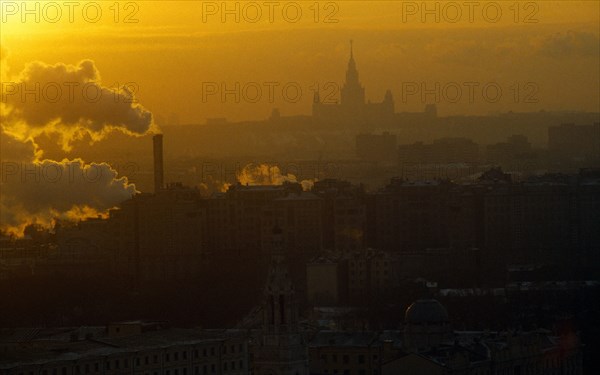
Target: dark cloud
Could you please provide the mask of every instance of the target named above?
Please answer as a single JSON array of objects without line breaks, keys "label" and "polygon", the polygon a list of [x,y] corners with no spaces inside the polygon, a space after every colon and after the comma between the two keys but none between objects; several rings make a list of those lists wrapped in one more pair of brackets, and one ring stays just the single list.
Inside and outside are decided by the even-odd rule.
[{"label": "dark cloud", "polygon": [[3,162],[32,162],[38,155],[38,151],[36,146],[33,141],[29,140],[25,141],[21,141],[8,134],[7,135],[0,126],[0,160]]}]

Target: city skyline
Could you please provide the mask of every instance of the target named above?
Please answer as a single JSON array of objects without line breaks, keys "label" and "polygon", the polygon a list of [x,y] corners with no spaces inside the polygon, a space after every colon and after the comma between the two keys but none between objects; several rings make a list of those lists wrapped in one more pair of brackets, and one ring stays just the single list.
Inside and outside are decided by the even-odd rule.
[{"label": "city skyline", "polygon": [[[398,111],[420,111],[425,103],[415,95],[402,100],[403,83],[425,83],[430,90],[437,83],[454,97],[455,83],[465,91],[457,104],[442,98],[438,104],[440,112],[448,115],[550,109],[594,111],[600,100],[595,88],[599,78],[597,11],[592,2],[583,1],[575,7],[566,2],[542,3],[515,3],[475,2],[471,23],[468,6],[460,5],[461,19],[449,23],[451,10],[435,2],[428,8],[410,8],[415,2],[376,2],[365,15],[357,2],[319,2],[320,13],[308,4],[299,4],[301,15],[296,23],[274,14],[272,23],[267,17],[268,9],[260,9],[262,16],[257,22],[249,22],[251,10],[241,3],[232,2],[228,14],[219,2],[180,2],[160,12],[154,2],[137,2],[117,11],[106,4],[101,7],[101,15],[95,23],[87,22],[91,17],[72,10],[73,23],[68,21],[69,8],[63,8],[57,22],[49,18],[56,10],[43,11],[48,2],[39,2],[38,23],[34,14],[24,16],[20,9],[6,9],[2,42],[5,80],[13,81],[29,62],[40,61],[51,65],[62,63],[75,66],[83,59],[93,60],[104,84],[109,87],[132,83],[141,104],[164,117],[176,112],[181,123],[203,123],[206,118],[227,117],[235,121],[263,119],[277,106],[286,115],[309,114],[314,89],[327,82],[343,82],[343,67],[348,55],[348,40],[355,40],[356,57],[369,100],[380,101],[388,88],[393,92]],[[256,83],[265,91],[256,103],[242,99],[236,104],[234,98],[202,100],[202,87],[209,83],[224,84],[228,88]],[[499,84],[504,94],[499,102],[489,103],[478,91],[473,102],[467,101],[468,82]],[[281,88],[289,83],[299,86],[303,91],[297,103],[286,100]],[[279,84],[272,102],[267,94],[269,82]],[[122,61],[153,61],[151,65],[138,63],[134,70]],[[70,43],[60,48],[46,48],[62,40]],[[501,13],[497,20],[490,16],[497,6]],[[524,96],[534,94],[537,102],[526,102]],[[124,47],[122,35],[135,47]],[[326,14],[336,14],[325,23]],[[484,17],[483,8],[491,14]],[[22,17],[29,21],[25,28]],[[523,86],[534,83],[536,88]]]},{"label": "city skyline", "polygon": [[198,1],[25,1],[1,0],[0,9],[0,375],[451,375],[600,374],[600,59],[600,1]]}]

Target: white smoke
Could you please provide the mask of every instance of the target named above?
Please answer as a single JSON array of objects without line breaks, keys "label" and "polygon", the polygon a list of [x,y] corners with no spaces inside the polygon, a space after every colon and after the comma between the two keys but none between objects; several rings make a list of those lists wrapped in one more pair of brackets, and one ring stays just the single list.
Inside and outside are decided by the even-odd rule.
[{"label": "white smoke", "polygon": [[131,197],[136,192],[134,184],[129,184],[126,177],[117,178],[117,172],[105,163],[85,164],[81,159],[59,161],[48,160],[29,162],[3,162],[0,185],[2,194],[0,196],[0,222],[3,230],[19,235],[26,225],[35,222],[49,227],[55,219],[81,219],[105,214],[107,210],[116,206],[121,202]]},{"label": "white smoke", "polygon": [[314,184],[315,180],[309,179],[298,181],[298,178],[292,173],[282,174],[280,168],[274,165],[264,164],[257,165],[253,164],[249,164],[236,174],[238,182],[244,185],[281,185],[287,182],[296,183],[300,183],[304,190],[310,190]]},{"label": "white smoke", "polygon": [[102,86],[99,73],[93,61],[85,60],[76,65],[57,64],[51,65],[40,62],[34,62],[27,64],[24,70],[15,79],[2,82],[2,99],[3,109],[0,118],[5,132],[20,140],[32,140],[45,133],[58,135],[63,149],[68,151],[71,147],[71,141],[80,138],[88,133],[94,141],[100,139],[115,128],[131,135],[145,135],[152,127],[152,114],[137,103],[130,86],[124,86],[111,88]]},{"label": "white smoke", "polygon": [[[43,151],[36,142],[36,138],[45,134],[54,136],[65,151],[70,149],[72,141],[87,134],[94,140],[102,138],[115,128],[129,135],[143,135],[153,128],[151,113],[135,102],[134,95],[126,88],[115,89],[104,87],[100,84],[100,76],[93,62],[87,59],[75,66],[63,64],[49,65],[39,62],[29,63],[16,79],[8,81],[3,77],[2,88],[0,139],[0,230],[21,236],[25,227],[33,223],[49,226],[57,219],[75,220],[106,215],[109,210],[136,193],[135,185],[129,183],[126,177],[119,177],[116,171],[106,163],[96,163],[86,164],[82,159],[42,160]],[[6,51],[3,47],[1,59],[5,60]],[[3,75],[7,64],[3,60]],[[63,89],[58,95],[58,88]]]}]

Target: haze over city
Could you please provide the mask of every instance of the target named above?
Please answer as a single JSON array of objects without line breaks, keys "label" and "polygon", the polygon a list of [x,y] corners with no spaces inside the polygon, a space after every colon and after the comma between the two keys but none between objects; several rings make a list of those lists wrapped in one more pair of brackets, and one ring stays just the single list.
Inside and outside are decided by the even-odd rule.
[{"label": "haze over city", "polygon": [[[444,114],[485,114],[496,111],[579,110],[594,111],[600,100],[594,83],[598,81],[598,9],[595,1],[496,3],[477,2],[467,7],[458,1],[454,8],[441,3],[374,1],[367,8],[360,2],[280,3],[232,3],[189,1],[171,2],[167,8],[159,2],[123,3],[118,9],[102,3],[100,17],[96,16],[96,9],[82,6],[69,8],[58,1],[61,17],[51,8],[43,12],[49,2],[41,1],[37,23],[34,14],[23,15],[20,9],[4,14],[3,37],[4,72],[16,77],[29,62],[75,65],[86,58],[93,61],[107,87],[133,82],[137,88],[136,97],[155,114],[165,116],[176,112],[181,123],[203,123],[206,118],[222,117],[237,120],[264,119],[275,105],[286,115],[308,114],[314,88],[327,82],[342,82],[343,72],[339,67],[348,57],[348,40],[355,40],[356,56],[363,83],[368,87],[367,99],[379,101],[387,88],[395,94],[399,111],[421,111],[423,104],[419,95],[412,95],[402,102],[402,82],[426,82],[431,89],[436,84],[475,82],[481,83],[496,82],[504,89],[504,98],[497,103],[487,103],[478,91],[472,104],[467,99],[467,87],[459,103],[440,102],[439,111]],[[204,82],[225,83],[229,89],[252,82],[259,83],[266,93],[255,104],[242,99],[237,104],[231,95],[224,103],[217,94],[202,101],[201,89]],[[539,87],[537,103],[514,102],[509,86],[533,82]],[[282,87],[289,82],[298,83],[304,94],[296,104],[283,99]],[[277,82],[273,103],[268,100],[266,82]],[[87,22],[85,17],[99,20],[95,23]]]},{"label": "haze over city", "polygon": [[600,295],[600,5],[599,1],[101,1],[1,1],[0,10],[0,375],[140,374],[147,375],[254,374],[258,375],[385,374],[594,374],[598,371]]}]

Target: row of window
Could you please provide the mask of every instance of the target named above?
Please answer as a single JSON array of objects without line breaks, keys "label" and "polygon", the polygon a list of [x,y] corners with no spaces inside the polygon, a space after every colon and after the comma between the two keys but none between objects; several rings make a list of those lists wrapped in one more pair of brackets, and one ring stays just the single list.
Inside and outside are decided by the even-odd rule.
[{"label": "row of window", "polygon": [[[238,361],[223,362],[222,366],[223,372],[243,370],[244,368],[244,363],[243,359]],[[200,375],[215,374],[217,369],[217,365],[213,363],[213,364],[194,367],[194,375]],[[188,375],[188,369],[185,368],[168,369],[164,371],[164,375]],[[55,368],[50,371],[46,369],[41,371],[41,375],[59,375],[59,369]],[[94,372],[100,372],[100,363],[96,362],[93,367]],[[62,367],[60,370],[60,375],[67,375],[68,371],[67,367]],[[86,364],[83,368],[86,374],[90,372],[90,365]],[[120,360],[115,360],[115,369],[119,369]],[[81,373],[82,368],[78,365],[75,368],[76,373]],[[126,369],[128,366],[128,360],[124,360],[123,365]],[[107,361],[106,370],[110,370],[110,361]],[[154,371],[151,375],[160,375],[160,371]],[[19,371],[18,375],[26,375],[25,373]],[[34,371],[30,371],[28,375],[34,375]],[[150,375],[150,373],[146,373],[145,375]]]},{"label": "row of window", "polygon": [[[128,358],[108,360],[105,363],[105,370],[109,371],[129,368],[130,363]],[[88,374],[92,372],[97,373],[101,371],[100,362],[96,362],[92,364],[88,363],[83,365],[76,365],[74,369],[74,374]],[[183,360],[187,360],[188,356],[188,351],[176,352],[165,353],[164,358],[166,362]],[[199,349],[194,349],[193,353],[195,358],[199,358],[201,353],[203,357],[213,356],[213,358],[216,354],[216,347],[203,348],[201,352]],[[153,354],[155,355],[143,357],[143,365],[159,364],[159,354]],[[227,354],[228,352],[232,354],[236,354],[236,345],[222,346],[222,354]],[[46,369],[41,371],[41,375],[59,375],[59,369],[55,368],[50,370]],[[142,366],[142,357],[135,357],[135,366]],[[188,375],[185,367],[180,374],[176,368],[173,375]],[[67,367],[60,368],[60,375],[68,375]],[[243,344],[238,344],[238,353],[242,353],[244,349]],[[233,360],[229,366],[232,369],[237,368]],[[224,369],[226,372],[228,366],[227,363],[224,363]],[[240,360],[239,367],[243,368],[243,361]],[[168,369],[165,375],[171,375]],[[31,371],[28,375],[35,375]],[[196,374],[199,374],[197,369]],[[18,374],[23,375],[23,373]],[[159,375],[155,373],[154,375]]]},{"label": "row of window", "polygon": [[[330,358],[332,363],[338,363],[338,355],[336,354],[332,354],[329,356],[326,354],[322,354],[321,359],[324,363],[328,363],[328,362]],[[350,356],[346,354],[345,354],[341,356],[342,363],[346,364],[350,363]],[[361,355],[363,354],[357,356],[357,363],[361,364],[365,364],[366,359],[365,355]],[[374,362],[378,360],[378,356],[379,355],[375,354],[372,357]]]},{"label": "row of window", "polygon": [[[336,369],[331,370],[325,369],[324,372],[326,374],[334,374],[347,375],[351,375],[351,371],[350,369],[346,369],[342,370]],[[367,375],[367,370],[361,368],[358,372],[359,375]],[[372,372],[373,375],[379,375],[379,371],[375,368]]]}]

